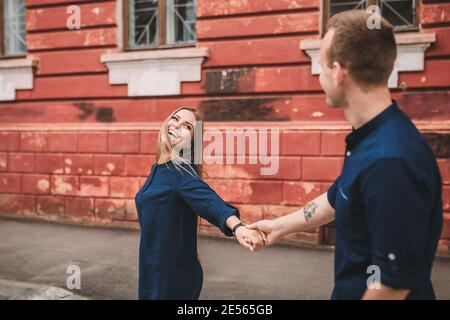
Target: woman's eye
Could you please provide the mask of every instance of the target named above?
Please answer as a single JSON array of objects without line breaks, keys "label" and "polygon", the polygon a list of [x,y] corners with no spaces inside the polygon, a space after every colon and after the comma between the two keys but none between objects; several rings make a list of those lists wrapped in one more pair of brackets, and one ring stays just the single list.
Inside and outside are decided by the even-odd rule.
[{"label": "woman's eye", "polygon": [[192,130],[191,126],[186,124],[185,126],[184,124],[185,128],[187,128],[188,130]]}]

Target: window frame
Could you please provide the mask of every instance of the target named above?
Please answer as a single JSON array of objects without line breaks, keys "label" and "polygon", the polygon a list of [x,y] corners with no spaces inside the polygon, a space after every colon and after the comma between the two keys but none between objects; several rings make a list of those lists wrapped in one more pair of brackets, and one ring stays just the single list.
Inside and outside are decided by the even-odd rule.
[{"label": "window frame", "polygon": [[[415,0],[415,22],[413,26],[401,27],[394,27],[394,32],[398,33],[403,32],[411,32],[420,30],[420,10],[421,0]],[[321,35],[324,36],[326,28],[327,23],[329,18],[329,5],[328,7],[329,0],[322,0],[321,3],[321,17],[322,21],[321,26]],[[378,0],[365,0],[366,4],[366,7],[372,5],[377,5]]]},{"label": "window frame", "polygon": [[4,31],[4,25],[3,0],[0,0],[0,58],[4,58],[4,39],[3,35]]},{"label": "window frame", "polygon": [[[5,26],[4,17],[4,9],[3,0],[0,0],[0,59],[9,59],[26,58],[28,53],[28,49],[26,47],[26,51],[27,52],[18,54],[12,55],[6,55],[5,53],[4,38],[4,24]],[[25,0],[24,1],[25,19],[25,24],[26,22],[26,4]],[[26,23],[25,25],[25,35],[26,33]]]},{"label": "window frame", "polygon": [[129,9],[130,1],[124,0],[123,3],[123,21],[124,51],[132,51],[153,50],[183,48],[196,47],[197,38],[195,42],[183,43],[167,44],[166,33],[167,35],[166,20],[167,22],[166,13],[166,0],[158,0],[158,26],[159,30],[158,45],[150,46],[138,46],[134,47],[130,46],[129,39],[129,26],[130,28],[129,19]]}]

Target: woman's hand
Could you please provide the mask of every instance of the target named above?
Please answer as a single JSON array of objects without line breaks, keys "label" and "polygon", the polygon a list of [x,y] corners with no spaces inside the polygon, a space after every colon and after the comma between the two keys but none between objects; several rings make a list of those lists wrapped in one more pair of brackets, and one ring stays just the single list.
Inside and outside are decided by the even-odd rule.
[{"label": "woman's hand", "polygon": [[266,245],[271,245],[277,242],[282,236],[281,228],[279,224],[277,224],[277,222],[273,220],[263,220],[250,224],[246,226],[248,229],[258,231],[266,236],[265,246]]},{"label": "woman's hand", "polygon": [[264,246],[267,241],[267,239],[266,235],[262,232],[255,230],[251,230],[245,227],[246,226],[242,226],[238,228],[237,228],[235,232],[236,237],[239,243],[253,252],[254,251],[258,251]]}]

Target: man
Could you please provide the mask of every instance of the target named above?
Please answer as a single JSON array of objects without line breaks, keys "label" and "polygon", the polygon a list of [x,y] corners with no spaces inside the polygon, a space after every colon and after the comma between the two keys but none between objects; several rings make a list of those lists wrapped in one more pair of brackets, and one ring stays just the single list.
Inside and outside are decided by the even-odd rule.
[{"label": "man", "polygon": [[[330,20],[321,45],[320,56],[321,73],[320,82],[330,106],[342,108],[353,129],[346,139],[346,148],[344,164],[341,174],[335,181],[328,191],[296,211],[275,220],[263,220],[248,226],[267,233],[269,246],[286,234],[313,229],[335,220],[336,230],[335,269],[335,286],[331,299],[435,299],[430,276],[436,249],[442,226],[441,179],[435,158],[420,133],[409,119],[391,99],[387,85],[396,57],[396,47],[392,26],[382,18],[380,29],[367,29],[368,12],[352,10],[335,15]],[[370,285],[369,277],[377,280]]]}]

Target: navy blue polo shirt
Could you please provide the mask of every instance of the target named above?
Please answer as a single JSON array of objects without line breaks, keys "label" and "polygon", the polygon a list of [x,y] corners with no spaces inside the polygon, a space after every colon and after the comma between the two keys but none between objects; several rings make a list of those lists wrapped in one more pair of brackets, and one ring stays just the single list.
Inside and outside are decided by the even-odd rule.
[{"label": "navy blue polo shirt", "polygon": [[411,289],[407,299],[434,299],[435,297],[430,277],[434,258],[442,226],[442,217],[441,178],[435,157],[423,137],[411,121],[398,107],[394,100],[392,105],[361,127],[351,132],[346,138],[346,152],[342,172],[329,189],[327,193],[329,202],[335,210],[336,241],[335,256],[335,285],[331,299],[360,299],[366,290],[368,280],[380,275],[379,282],[391,287]]}]

